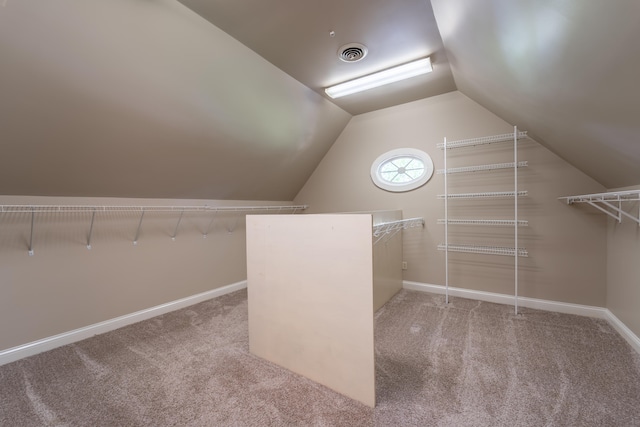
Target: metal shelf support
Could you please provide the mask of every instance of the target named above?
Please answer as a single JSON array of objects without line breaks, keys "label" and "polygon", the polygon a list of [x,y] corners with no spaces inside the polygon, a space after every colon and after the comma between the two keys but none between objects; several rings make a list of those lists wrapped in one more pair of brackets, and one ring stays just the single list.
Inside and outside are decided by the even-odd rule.
[{"label": "metal shelf support", "polygon": [[184,210],[182,210],[179,217],[177,222],[176,225],[174,232],[171,239],[175,241],[178,229],[179,226],[183,216],[184,212]]},{"label": "metal shelf support", "polygon": [[29,243],[28,252],[29,256],[33,256],[34,255],[33,244],[34,224],[35,220],[35,213],[32,209],[31,214],[31,226]]},{"label": "metal shelf support", "polygon": [[144,208],[141,213],[140,219],[133,242],[133,245],[137,245],[138,240],[140,231],[144,216],[145,212]]},{"label": "metal shelf support", "polygon": [[91,241],[93,229],[96,211],[95,213],[95,209],[92,213],[91,221],[90,223],[90,227],[87,240],[87,249],[89,249],[90,250],[92,248],[91,243]]}]

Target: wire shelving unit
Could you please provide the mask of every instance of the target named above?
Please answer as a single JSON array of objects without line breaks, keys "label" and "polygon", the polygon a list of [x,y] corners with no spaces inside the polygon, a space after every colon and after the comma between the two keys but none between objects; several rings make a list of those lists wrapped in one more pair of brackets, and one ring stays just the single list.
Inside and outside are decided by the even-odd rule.
[{"label": "wire shelving unit", "polygon": [[[444,218],[438,220],[438,224],[445,225],[445,242],[438,245],[438,249],[445,252],[445,297],[448,304],[449,272],[449,252],[455,252],[488,255],[513,256],[514,260],[514,305],[515,313],[518,314],[518,258],[523,257],[528,257],[528,250],[519,246],[518,227],[528,226],[528,221],[519,219],[518,206],[518,199],[528,195],[527,191],[518,189],[518,168],[528,167],[528,161],[518,161],[518,141],[527,137],[527,132],[519,131],[515,125],[512,133],[454,141],[448,141],[445,137],[443,143],[438,144],[438,148],[442,149],[444,153],[444,169],[436,171],[444,176],[444,194],[438,195],[438,199],[444,200]],[[487,172],[496,170],[513,170],[513,191],[480,192],[476,193],[449,193],[448,175],[464,173]],[[514,202],[513,218],[503,219],[475,219],[449,218],[449,202],[464,199],[502,199],[504,198],[513,198]],[[448,150],[468,147],[473,147],[497,143],[506,143],[513,142],[513,162],[509,162],[467,166],[451,168],[447,168],[447,156]],[[454,226],[470,225],[475,226],[502,226],[513,227],[514,233],[514,247],[461,244],[450,244],[449,239],[449,225]]]}]

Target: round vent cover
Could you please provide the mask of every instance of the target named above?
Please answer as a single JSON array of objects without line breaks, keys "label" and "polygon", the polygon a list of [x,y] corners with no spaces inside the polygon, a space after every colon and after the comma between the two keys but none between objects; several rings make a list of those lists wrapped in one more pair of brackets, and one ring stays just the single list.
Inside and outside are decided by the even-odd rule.
[{"label": "round vent cover", "polygon": [[364,45],[357,43],[350,43],[341,47],[338,51],[338,55],[341,60],[345,62],[356,62],[361,60],[367,55],[368,49]]}]

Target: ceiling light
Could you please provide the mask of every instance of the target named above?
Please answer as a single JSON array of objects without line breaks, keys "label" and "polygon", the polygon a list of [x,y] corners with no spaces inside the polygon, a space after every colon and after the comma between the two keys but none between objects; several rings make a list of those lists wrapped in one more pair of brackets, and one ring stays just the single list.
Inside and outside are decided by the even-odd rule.
[{"label": "ceiling light", "polygon": [[326,94],[332,98],[336,98],[367,90],[430,72],[433,70],[430,58],[429,57],[408,63],[372,74],[333,86],[329,87],[325,89]]}]

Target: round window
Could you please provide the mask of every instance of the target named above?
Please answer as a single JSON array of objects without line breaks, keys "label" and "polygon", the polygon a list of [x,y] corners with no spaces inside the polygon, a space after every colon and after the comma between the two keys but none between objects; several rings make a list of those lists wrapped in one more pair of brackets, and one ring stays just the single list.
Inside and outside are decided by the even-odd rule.
[{"label": "round window", "polygon": [[371,177],[376,186],[388,191],[397,192],[402,192],[415,189],[425,184],[431,177],[433,173],[433,164],[432,160],[428,154],[420,150],[408,148],[392,150],[383,154],[374,161],[371,168]]}]

